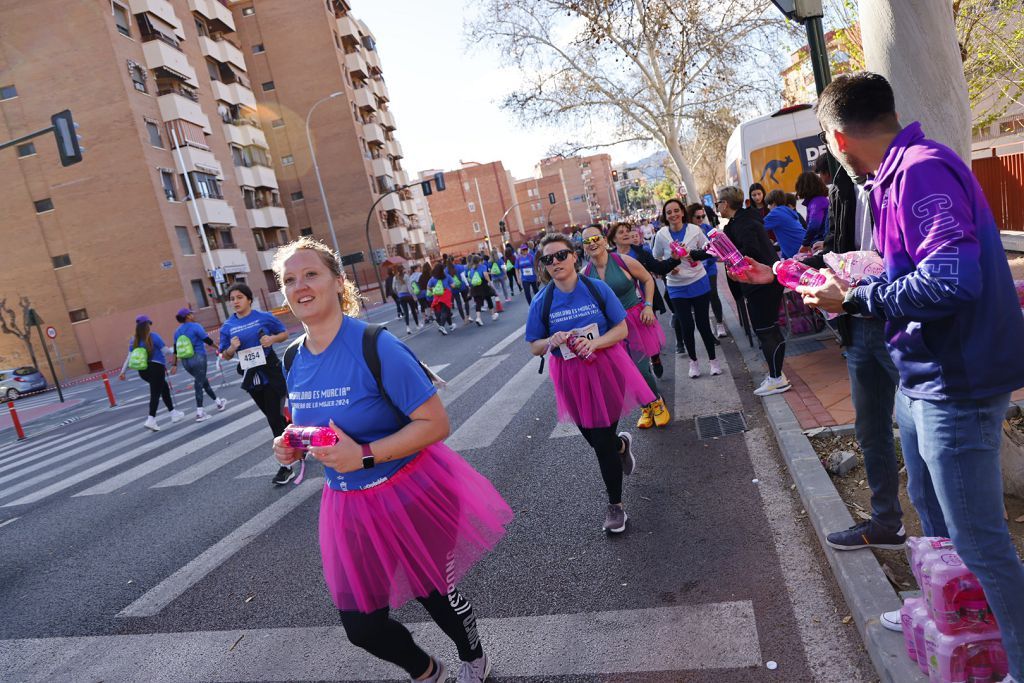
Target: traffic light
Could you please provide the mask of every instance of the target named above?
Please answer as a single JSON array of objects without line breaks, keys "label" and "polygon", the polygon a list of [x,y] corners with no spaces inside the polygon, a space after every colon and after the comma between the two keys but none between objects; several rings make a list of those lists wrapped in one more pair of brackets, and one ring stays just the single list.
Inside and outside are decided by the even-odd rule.
[{"label": "traffic light", "polygon": [[82,149],[80,145],[80,137],[77,133],[78,124],[73,121],[71,110],[65,110],[52,116],[51,120],[61,163],[65,167],[82,161]]},{"label": "traffic light", "polygon": [[555,194],[552,192],[548,194],[549,204],[553,205],[556,204],[556,199]]},{"label": "traffic light", "polygon": [[431,184],[429,180],[421,182],[421,186],[422,192],[424,196],[428,196],[432,195],[432,191]]},{"label": "traffic light", "polygon": [[505,232],[506,227],[506,223],[504,220],[500,220],[499,223],[499,228],[500,232]]},{"label": "traffic light", "polygon": [[443,172],[438,172],[434,174],[434,183],[438,192],[445,191],[446,187],[445,183],[444,174]]},{"label": "traffic light", "polygon": [[611,173],[613,182],[617,182],[618,180],[618,171],[614,169],[613,169]]}]

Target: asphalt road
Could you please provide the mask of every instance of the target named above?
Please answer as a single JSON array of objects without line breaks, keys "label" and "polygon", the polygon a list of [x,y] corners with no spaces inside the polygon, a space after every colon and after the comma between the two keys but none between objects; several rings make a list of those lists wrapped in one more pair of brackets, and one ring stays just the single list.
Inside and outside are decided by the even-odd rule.
[{"label": "asphalt road", "polygon": [[[626,482],[624,498],[631,521],[625,534],[610,538],[601,531],[605,498],[595,458],[580,435],[555,422],[553,390],[521,339],[527,306],[519,296],[500,319],[443,337],[430,327],[406,339],[418,356],[452,383],[442,391],[454,427],[449,442],[496,485],[517,514],[504,541],[459,586],[474,605],[497,681],[871,681],[875,677],[842,604],[779,462],[760,404],[732,338],[723,340],[725,376],[688,379],[682,361],[667,355],[663,393],[676,418],[668,428],[641,432],[629,421],[640,467]],[[316,532],[320,477],[314,464],[302,486],[273,487],[269,429],[230,372],[214,376],[215,389],[230,400],[226,411],[201,424],[188,419],[154,434],[144,431],[146,389],[137,378],[118,388],[120,407],[105,408],[99,385],[77,394],[84,403],[45,428],[27,442],[0,448],[0,680],[402,680],[400,671],[357,652],[344,638],[321,575]],[[396,613],[428,648],[457,669],[455,651],[414,602]],[[744,414],[746,433],[699,440],[693,417],[731,411]],[[193,400],[183,375],[176,399],[191,419]],[[394,312],[388,305],[372,314],[379,321]]]}]

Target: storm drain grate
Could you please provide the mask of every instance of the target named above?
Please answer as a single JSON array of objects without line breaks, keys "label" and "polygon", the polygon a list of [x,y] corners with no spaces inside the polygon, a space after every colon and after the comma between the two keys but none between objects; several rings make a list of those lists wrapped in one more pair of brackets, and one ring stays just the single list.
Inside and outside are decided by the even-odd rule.
[{"label": "storm drain grate", "polygon": [[743,414],[739,412],[727,412],[713,415],[695,417],[696,427],[698,438],[702,440],[743,433],[747,428]]}]

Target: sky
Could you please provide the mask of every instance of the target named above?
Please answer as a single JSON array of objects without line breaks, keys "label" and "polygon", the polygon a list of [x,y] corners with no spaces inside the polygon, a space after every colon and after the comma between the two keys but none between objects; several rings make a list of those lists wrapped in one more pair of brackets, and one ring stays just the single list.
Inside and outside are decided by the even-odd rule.
[{"label": "sky", "polygon": [[[516,178],[533,177],[535,165],[554,145],[574,138],[572,130],[560,131],[547,128],[524,129],[512,114],[500,109],[501,100],[519,84],[518,71],[502,67],[495,51],[476,48],[467,53],[463,31],[465,0],[349,0],[353,15],[364,21],[375,35],[382,68],[391,98],[390,107],[396,122],[396,134],[406,155],[402,165],[412,174],[427,169],[454,169],[463,163],[501,160]],[[614,163],[638,160],[655,149],[626,145],[599,151],[612,154]]]}]

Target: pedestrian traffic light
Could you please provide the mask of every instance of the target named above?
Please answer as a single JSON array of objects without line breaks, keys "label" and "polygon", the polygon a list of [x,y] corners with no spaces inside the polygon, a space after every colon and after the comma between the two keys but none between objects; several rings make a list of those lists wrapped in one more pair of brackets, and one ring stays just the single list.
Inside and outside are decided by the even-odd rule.
[{"label": "pedestrian traffic light", "polygon": [[556,199],[555,194],[552,192],[548,194],[549,204],[553,205],[556,203]]},{"label": "pedestrian traffic light", "polygon": [[432,191],[431,184],[429,180],[420,183],[421,185],[422,192],[424,196],[428,196],[432,195]]},{"label": "pedestrian traffic light", "polygon": [[80,145],[80,137],[77,133],[78,124],[73,121],[71,110],[64,110],[51,117],[59,155],[62,166],[68,166],[82,161],[82,149]]},{"label": "pedestrian traffic light", "polygon": [[611,171],[613,183],[618,181],[618,171],[614,169]]},{"label": "pedestrian traffic light", "polygon": [[446,187],[445,183],[444,174],[443,172],[438,172],[434,174],[434,183],[438,192],[445,191]]},{"label": "pedestrian traffic light", "polygon": [[505,232],[506,227],[506,223],[504,220],[500,220],[499,223],[499,228],[500,232]]}]

